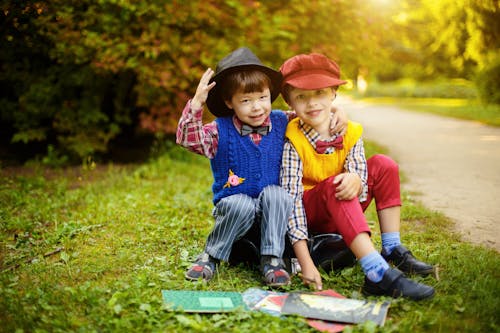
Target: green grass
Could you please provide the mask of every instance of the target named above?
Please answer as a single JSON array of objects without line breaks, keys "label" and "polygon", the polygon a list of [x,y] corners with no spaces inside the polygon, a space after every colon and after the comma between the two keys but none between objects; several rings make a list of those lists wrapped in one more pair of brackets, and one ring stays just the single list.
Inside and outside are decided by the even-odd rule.
[{"label": "green grass", "polygon": [[485,105],[476,100],[460,99],[438,98],[382,97],[368,97],[361,99],[368,103],[396,106],[416,111],[432,113],[438,115],[476,121],[493,126],[500,126],[500,105]]},{"label": "green grass", "polygon": [[[163,332],[315,332],[303,319],[296,317],[277,318],[258,312],[239,312],[227,314],[201,315],[169,311],[162,303],[160,289],[242,291],[250,287],[262,286],[259,273],[242,267],[233,267],[223,264],[217,277],[210,283],[191,283],[184,279],[184,271],[202,248],[213,221],[211,215],[211,176],[207,160],[174,147],[166,154],[146,164],[126,167],[109,165],[85,170],[36,171],[32,174],[0,176],[0,246],[0,332],[127,332],[132,331]],[[399,299],[392,301],[388,319],[384,328],[375,328],[368,323],[345,330],[357,332],[490,332],[499,330],[500,286],[500,256],[495,251],[461,242],[458,236],[450,231],[450,222],[444,217],[421,206],[409,193],[405,193],[402,224],[403,240],[419,258],[440,265],[440,280],[429,277],[420,280],[435,287],[437,292],[433,300],[416,302]],[[323,274],[325,288],[332,288],[349,297],[359,298],[363,279],[362,270],[357,266],[338,273]],[[374,239],[378,247],[380,238],[373,207],[366,213],[374,231]],[[295,276],[290,290],[305,290],[303,286]],[[367,152],[381,149],[367,142]]]}]

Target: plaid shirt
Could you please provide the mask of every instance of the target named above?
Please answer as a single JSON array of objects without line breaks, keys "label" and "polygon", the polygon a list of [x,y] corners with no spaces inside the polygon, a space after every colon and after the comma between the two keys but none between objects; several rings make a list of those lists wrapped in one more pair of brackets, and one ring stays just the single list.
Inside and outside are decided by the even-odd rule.
[{"label": "plaid shirt", "polygon": [[[192,110],[190,101],[188,101],[182,113],[178,126],[176,136],[176,143],[195,153],[206,156],[210,159],[214,158],[216,154],[218,145],[218,134],[217,123],[213,121],[203,126],[202,121],[203,108],[196,110]],[[233,123],[240,134],[243,123],[236,116],[233,116]],[[259,144],[262,138],[262,135],[255,133],[249,134],[252,141],[257,145]],[[270,126],[269,130],[272,130],[272,126],[269,116],[262,125],[265,126]],[[296,116],[294,112],[285,112],[289,120],[293,119]]]},{"label": "plaid shirt", "polygon": [[[284,147],[281,172],[281,186],[288,191],[294,200],[294,204],[292,214],[289,220],[288,232],[293,244],[299,240],[308,239],[307,225],[307,221],[302,199],[304,190],[302,182],[303,172],[303,164],[296,150],[289,140],[286,140]],[[344,170],[347,172],[356,173],[360,176],[362,184],[362,192],[358,199],[362,202],[366,200],[368,191],[367,182],[368,175],[363,143],[361,137],[351,149],[344,164]],[[320,135],[310,126],[300,121],[300,128],[313,147],[316,147],[316,142],[320,139]],[[335,148],[329,146],[324,154],[330,154],[334,152]]]}]

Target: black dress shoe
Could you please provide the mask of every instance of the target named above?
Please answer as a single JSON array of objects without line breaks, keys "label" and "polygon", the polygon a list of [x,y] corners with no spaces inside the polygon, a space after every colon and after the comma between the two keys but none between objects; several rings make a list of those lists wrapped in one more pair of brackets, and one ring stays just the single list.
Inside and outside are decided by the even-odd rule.
[{"label": "black dress shoe", "polygon": [[403,246],[399,245],[393,249],[393,251],[388,255],[384,249],[381,254],[386,261],[393,264],[400,270],[407,274],[416,274],[424,276],[433,273],[434,267],[426,263],[420,261],[415,258],[410,251]]},{"label": "black dress shoe", "polygon": [[384,274],[383,278],[380,282],[374,283],[366,277],[362,292],[366,295],[370,295],[381,296],[381,295],[390,296],[394,298],[405,297],[414,300],[421,300],[432,297],[435,292],[433,288],[424,284],[418,283],[405,277],[404,273],[394,268],[392,269],[388,269]]}]

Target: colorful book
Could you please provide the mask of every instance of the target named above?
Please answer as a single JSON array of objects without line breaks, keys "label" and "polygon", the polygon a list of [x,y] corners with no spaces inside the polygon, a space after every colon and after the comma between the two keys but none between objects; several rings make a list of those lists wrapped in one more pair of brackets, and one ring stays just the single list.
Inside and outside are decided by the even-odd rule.
[{"label": "colorful book", "polygon": [[327,290],[313,293],[305,292],[290,293],[269,291],[256,288],[249,288],[242,293],[236,292],[212,291],[186,291],[162,290],[163,300],[171,310],[178,311],[206,313],[213,313],[234,311],[238,309],[254,311],[261,311],[275,316],[288,315],[298,315],[306,318],[309,325],[325,332],[341,332],[347,324],[357,324],[370,320],[381,326],[384,324],[390,303],[386,301],[373,301],[348,299],[332,290]]},{"label": "colorful book", "polygon": [[367,321],[372,321],[381,326],[384,324],[390,303],[386,301],[370,301],[335,297],[311,293],[300,292],[289,294],[285,301],[281,311],[282,314],[290,314],[302,316],[308,318],[344,323],[358,324]]}]

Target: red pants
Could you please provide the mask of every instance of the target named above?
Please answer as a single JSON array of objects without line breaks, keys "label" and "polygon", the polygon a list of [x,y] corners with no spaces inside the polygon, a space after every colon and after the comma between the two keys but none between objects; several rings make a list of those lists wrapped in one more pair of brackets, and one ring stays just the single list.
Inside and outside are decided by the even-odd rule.
[{"label": "red pants", "polygon": [[337,233],[342,235],[348,247],[353,240],[359,233],[366,232],[370,234],[370,230],[363,212],[374,198],[375,200],[377,211],[387,208],[401,205],[400,192],[400,183],[398,165],[390,158],[384,155],[375,155],[367,160],[368,174],[368,197],[366,201],[361,204],[357,198],[348,201],[344,200],[339,200],[335,197],[336,189],[336,185],[332,183],[335,176],[329,177],[311,189],[304,192],[303,201],[306,212],[308,224],[308,230],[313,233]]}]

